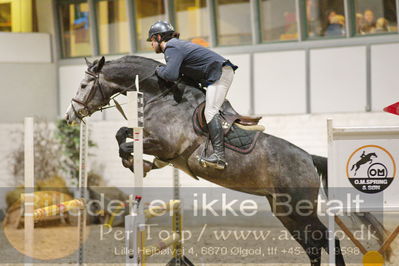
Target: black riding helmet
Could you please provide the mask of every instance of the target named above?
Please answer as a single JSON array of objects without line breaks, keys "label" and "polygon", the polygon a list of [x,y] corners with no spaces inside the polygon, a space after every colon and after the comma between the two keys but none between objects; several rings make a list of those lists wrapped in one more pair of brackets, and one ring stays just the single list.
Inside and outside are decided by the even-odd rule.
[{"label": "black riding helmet", "polygon": [[147,41],[150,42],[153,35],[159,34],[162,36],[166,34],[175,32],[174,28],[169,22],[165,21],[156,21],[151,27],[149,31]]}]

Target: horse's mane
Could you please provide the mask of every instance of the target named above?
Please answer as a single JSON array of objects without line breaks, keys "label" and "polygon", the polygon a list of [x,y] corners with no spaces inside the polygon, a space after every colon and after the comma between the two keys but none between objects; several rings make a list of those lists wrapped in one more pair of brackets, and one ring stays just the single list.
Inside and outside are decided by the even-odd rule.
[{"label": "horse's mane", "polygon": [[148,66],[151,65],[155,66],[161,64],[160,62],[150,58],[140,56],[132,55],[128,55],[117,59],[109,61],[106,62],[106,65],[119,64],[137,65],[139,64],[140,65],[144,64]]},{"label": "horse's mane", "polygon": [[155,71],[156,66],[163,64],[153,59],[148,58],[139,56],[129,55],[114,60],[106,61],[102,70],[104,75],[105,79],[115,82],[119,84],[124,84],[131,83],[132,79],[134,79],[135,75],[139,73],[145,73],[148,75]]},{"label": "horse's mane", "polygon": [[[136,74],[140,73],[140,79],[154,80],[158,84],[158,78],[156,75],[150,76],[155,73],[156,66],[163,64],[153,59],[139,56],[130,55],[114,60],[106,61],[102,70],[105,79],[127,87],[131,86],[133,84]],[[184,80],[179,83],[186,85],[185,91],[195,95],[203,93],[198,90],[198,85],[194,83],[188,83]]]}]

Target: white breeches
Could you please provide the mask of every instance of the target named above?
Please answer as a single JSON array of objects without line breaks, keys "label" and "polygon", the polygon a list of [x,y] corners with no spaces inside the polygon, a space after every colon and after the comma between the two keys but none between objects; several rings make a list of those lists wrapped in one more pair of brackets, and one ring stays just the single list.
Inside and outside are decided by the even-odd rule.
[{"label": "white breeches", "polygon": [[234,71],[231,67],[226,65],[222,69],[222,73],[220,79],[214,83],[208,86],[206,93],[206,103],[204,112],[205,118],[208,124],[219,111],[224,101],[228,91],[232,83],[234,75]]}]

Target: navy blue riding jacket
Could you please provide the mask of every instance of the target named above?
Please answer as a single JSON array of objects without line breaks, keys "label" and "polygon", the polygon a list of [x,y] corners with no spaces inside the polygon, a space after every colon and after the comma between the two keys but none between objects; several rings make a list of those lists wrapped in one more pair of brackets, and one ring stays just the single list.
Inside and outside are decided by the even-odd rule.
[{"label": "navy blue riding jacket", "polygon": [[239,68],[223,57],[207,48],[201,46],[190,42],[174,38],[166,42],[164,53],[166,62],[166,66],[159,66],[156,70],[156,74],[161,78],[168,81],[177,81],[182,74],[187,77],[199,83],[205,87],[220,79],[223,65],[230,65],[235,70]]}]

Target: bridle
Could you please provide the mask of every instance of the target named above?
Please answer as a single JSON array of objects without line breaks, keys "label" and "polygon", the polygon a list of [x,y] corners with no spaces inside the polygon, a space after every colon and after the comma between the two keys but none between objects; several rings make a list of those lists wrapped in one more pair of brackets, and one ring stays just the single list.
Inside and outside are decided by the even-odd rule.
[{"label": "bridle", "polygon": [[90,71],[85,71],[85,73],[93,77],[94,79],[94,83],[89,93],[86,98],[81,101],[81,100],[72,97],[72,101],[77,103],[83,106],[84,108],[78,111],[77,112],[73,104],[71,104],[71,106],[76,116],[84,123],[83,118],[98,110],[102,110],[102,107],[97,108],[93,110],[90,109],[88,105],[89,103],[94,97],[98,89],[100,91],[102,98],[103,102],[106,98],[100,82],[99,81],[99,73],[95,73]]},{"label": "bridle", "polygon": [[[100,82],[99,73],[95,73],[90,71],[86,71],[84,72],[94,78],[94,83],[87,97],[82,101],[73,97],[71,101],[81,105],[85,108],[77,111],[72,103],[71,104],[72,109],[76,117],[84,123],[83,118],[99,110],[101,111],[107,109],[114,107],[117,107],[117,108],[126,119],[126,117],[123,112],[118,106],[120,106],[114,98],[115,98],[121,94],[131,90],[136,87],[135,81],[133,84],[112,96],[108,101],[113,100],[115,103],[115,105],[106,107],[102,106],[97,107],[92,109],[88,106],[89,102],[93,99],[98,89],[100,92],[102,97],[102,101],[107,101],[106,97]],[[172,89],[170,87],[163,91],[159,94],[148,100],[145,104],[150,104],[158,100],[168,94]],[[152,73],[138,82],[142,82],[153,76],[156,72],[152,72]]]}]

